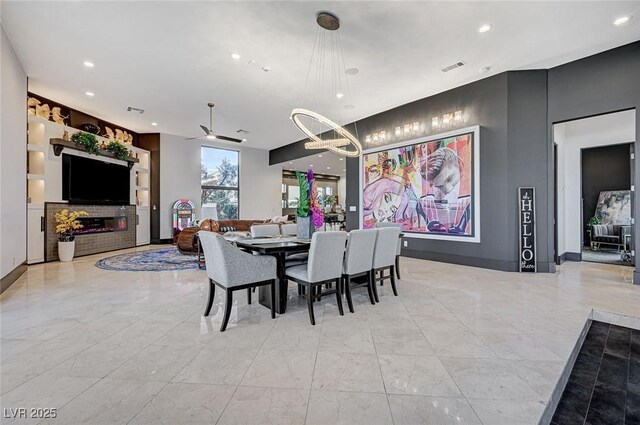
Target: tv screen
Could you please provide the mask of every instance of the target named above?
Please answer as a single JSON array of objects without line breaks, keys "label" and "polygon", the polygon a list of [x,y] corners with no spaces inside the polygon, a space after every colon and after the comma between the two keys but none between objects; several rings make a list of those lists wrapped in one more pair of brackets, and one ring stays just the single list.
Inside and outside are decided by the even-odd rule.
[{"label": "tv screen", "polygon": [[62,193],[63,199],[73,203],[107,204],[126,205],[130,204],[130,169],[126,166],[73,155],[63,154]]}]

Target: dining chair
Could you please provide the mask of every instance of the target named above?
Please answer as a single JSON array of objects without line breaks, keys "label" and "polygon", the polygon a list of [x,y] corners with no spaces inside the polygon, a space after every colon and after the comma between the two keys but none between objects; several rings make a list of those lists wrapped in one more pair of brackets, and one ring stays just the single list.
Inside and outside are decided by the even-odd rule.
[{"label": "dining chair", "polygon": [[[298,265],[284,269],[286,277],[291,280],[306,288],[307,305],[311,324],[315,326],[315,321],[313,305],[314,300],[335,293],[340,315],[344,315],[340,290],[340,284],[345,244],[347,236],[346,232],[335,231],[315,232],[312,236],[307,264]],[[323,291],[321,285],[335,283],[334,288]]]},{"label": "dining chair", "polygon": [[[374,291],[376,289],[374,283],[374,277],[372,273],[373,265],[373,258],[377,232],[377,229],[368,229],[364,230],[353,230],[349,233],[343,267],[341,285],[345,292],[350,313],[354,313],[351,291],[354,288],[366,286],[371,304],[375,304]],[[366,282],[352,284],[352,278],[366,275]]]},{"label": "dining chair", "polygon": [[[377,229],[376,241],[374,251],[372,271],[374,275],[374,286],[378,281],[382,287],[385,279],[390,279],[394,295],[398,296],[395,279],[395,264],[397,240],[399,239],[400,229],[397,227],[383,227]],[[379,300],[376,287],[374,293],[377,303]],[[383,273],[388,270],[389,276]],[[380,272],[380,277],[375,276]]]},{"label": "dining chair", "polygon": [[250,227],[251,237],[254,238],[261,237],[280,236],[280,226],[277,224],[255,224]]},{"label": "dining chair", "polygon": [[[397,279],[401,279],[400,272],[399,261],[401,253],[402,244],[402,240],[399,236],[397,243],[397,246],[395,262],[395,271]],[[380,222],[376,224],[376,228],[393,227],[398,227],[402,233],[402,224],[393,222]]]},{"label": "dining chair", "polygon": [[295,223],[287,223],[285,224],[281,224],[280,227],[280,233],[285,236],[296,236],[297,234],[297,224]]},{"label": "dining chair", "polygon": [[233,302],[233,292],[247,288],[247,300],[251,305],[251,289],[260,286],[271,285],[271,317],[275,319],[275,287],[277,278],[276,265],[276,258],[269,256],[255,256],[240,250],[228,242],[219,234],[207,231],[199,231],[198,235],[206,258],[206,269],[209,281],[209,298],[205,309],[204,316],[209,316],[215,296],[215,286],[218,286],[226,291],[225,311],[220,331],[224,332],[228,324]]}]

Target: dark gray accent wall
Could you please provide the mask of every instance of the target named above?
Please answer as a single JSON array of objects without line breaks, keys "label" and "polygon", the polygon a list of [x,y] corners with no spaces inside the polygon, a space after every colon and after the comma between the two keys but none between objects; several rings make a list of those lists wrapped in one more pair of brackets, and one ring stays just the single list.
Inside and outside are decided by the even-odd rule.
[{"label": "dark gray accent wall", "polygon": [[[630,160],[630,144],[621,144],[619,145],[605,146],[593,148],[583,149],[581,157],[581,180],[583,207],[583,224],[587,223],[589,219],[594,215],[600,192],[614,190],[630,190],[631,181]],[[589,238],[584,225],[583,238],[585,247],[589,245]]]},{"label": "dark gray accent wall", "polygon": [[[640,105],[640,41],[553,68],[548,71],[548,134],[552,138],[552,125],[555,123],[636,108],[636,126],[635,151],[639,152],[637,144],[640,139],[640,120],[637,115]],[[635,187],[640,187],[640,161],[635,161],[633,171]],[[632,216],[640,209],[640,198],[633,193]],[[634,248],[640,246],[640,233],[634,229],[632,239]],[[640,283],[640,274],[637,269],[634,273],[634,283]],[[550,179],[549,184],[552,190],[554,181]],[[548,230],[553,238],[553,227]]]}]

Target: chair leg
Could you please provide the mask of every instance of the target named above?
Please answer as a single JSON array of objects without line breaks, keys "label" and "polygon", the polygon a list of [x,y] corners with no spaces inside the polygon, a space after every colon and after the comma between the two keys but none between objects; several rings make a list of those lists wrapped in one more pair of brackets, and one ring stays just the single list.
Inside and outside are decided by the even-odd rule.
[{"label": "chair leg", "polygon": [[[336,290],[336,298],[340,316],[344,316],[344,313],[342,303],[342,296],[339,290]],[[336,285],[337,285],[336,289],[339,289],[339,280],[336,280]]]},{"label": "chair leg", "polygon": [[309,294],[307,297],[307,302],[308,310],[310,321],[312,325],[315,325],[315,321],[313,305],[313,296],[315,292],[315,289],[312,284],[309,288]]},{"label": "chair leg", "polygon": [[390,277],[392,289],[395,296],[398,296],[396,285],[395,276],[395,266],[391,266],[390,271]]},{"label": "chair leg", "polygon": [[400,256],[398,255],[397,254],[395,261],[395,270],[398,281],[399,280],[401,279],[400,273],[399,260]]},{"label": "chair leg", "polygon": [[385,277],[384,274],[384,269],[379,271],[380,275],[380,286],[383,286]]},{"label": "chair leg", "polygon": [[226,294],[225,311],[223,319],[221,326],[220,331],[223,332],[225,331],[229,320],[232,307],[233,298],[232,293],[233,295],[233,292],[230,288],[226,289]]},{"label": "chair leg", "polygon": [[298,294],[298,296],[301,296],[302,292],[301,293],[302,289],[302,287],[299,283],[297,286]]},{"label": "chair leg", "polygon": [[373,292],[375,301],[377,303],[379,303],[379,299],[376,282],[375,280],[376,274],[374,270],[373,270],[369,273],[371,273],[372,285],[371,284]]},{"label": "chair leg", "polygon": [[270,296],[271,308],[271,318],[275,320],[276,315],[275,312],[276,312],[275,308],[276,308],[275,304],[276,297],[275,299],[276,285],[276,280],[271,281],[271,292]]},{"label": "chair leg", "polygon": [[204,317],[209,316],[211,308],[212,308],[213,301],[215,297],[215,285],[211,279],[209,279],[209,295],[207,303],[204,314]]},{"label": "chair leg", "polygon": [[372,275],[370,271],[367,275],[368,282],[367,283],[367,289],[370,301],[372,305],[375,305],[374,291],[375,287],[375,283]]},{"label": "chair leg", "polygon": [[354,309],[352,301],[351,289],[350,276],[345,276],[342,281],[344,291],[345,289],[348,306],[351,313],[354,313]]},{"label": "chair leg", "polygon": [[247,288],[247,300],[249,305],[251,305],[252,301],[251,295],[252,289],[255,289],[255,287],[253,288]]}]

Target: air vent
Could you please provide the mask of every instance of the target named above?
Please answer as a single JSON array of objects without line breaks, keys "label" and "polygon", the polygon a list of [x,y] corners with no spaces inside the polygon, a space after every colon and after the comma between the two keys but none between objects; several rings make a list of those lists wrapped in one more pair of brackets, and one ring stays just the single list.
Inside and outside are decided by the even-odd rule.
[{"label": "air vent", "polygon": [[242,129],[238,129],[240,130],[235,131],[239,134],[245,135],[250,133],[250,131]]},{"label": "air vent", "polygon": [[144,113],[144,109],[129,106],[128,108],[127,106],[127,111],[130,112],[136,112],[140,114],[142,114]]},{"label": "air vent", "polygon": [[442,72],[447,72],[465,65],[465,62],[461,61],[454,64],[448,66],[442,69]]}]

